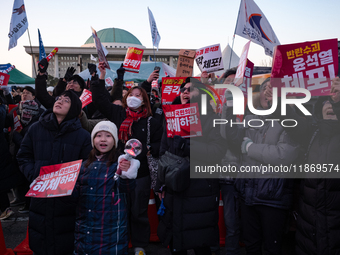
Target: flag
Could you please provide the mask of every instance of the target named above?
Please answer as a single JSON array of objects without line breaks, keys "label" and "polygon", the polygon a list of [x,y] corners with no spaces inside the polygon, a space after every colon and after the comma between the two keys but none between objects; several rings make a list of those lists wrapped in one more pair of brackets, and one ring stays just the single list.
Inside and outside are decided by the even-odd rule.
[{"label": "flag", "polygon": [[280,45],[280,43],[273,30],[271,26],[265,16],[253,0],[241,0],[241,2],[238,19],[235,30],[235,34],[250,40],[257,44],[261,45],[265,50],[265,55],[273,56],[273,50],[275,46]]},{"label": "flag", "polygon": [[95,58],[91,53],[90,59],[93,61],[97,62],[97,58]]},{"label": "flag", "polygon": [[10,31],[8,35],[9,39],[10,39],[9,43],[9,47],[8,50],[9,50],[17,45],[17,41],[24,33],[28,27],[28,23],[24,2],[23,0],[14,0],[13,10],[12,15],[10,26]]},{"label": "flag", "polygon": [[154,45],[157,49],[158,52],[159,43],[161,38],[159,34],[155,20],[152,13],[150,9],[148,8],[149,19],[151,31],[153,47]]},{"label": "flag", "polygon": [[39,42],[39,61],[43,59],[44,58],[46,58],[46,55],[44,47],[41,36],[40,31],[38,28]]}]

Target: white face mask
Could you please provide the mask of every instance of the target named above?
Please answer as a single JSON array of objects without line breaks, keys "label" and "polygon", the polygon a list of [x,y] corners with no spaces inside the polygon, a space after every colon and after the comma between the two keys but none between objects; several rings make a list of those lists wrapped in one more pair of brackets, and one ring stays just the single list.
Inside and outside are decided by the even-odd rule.
[{"label": "white face mask", "polygon": [[136,109],[140,107],[142,105],[142,101],[138,98],[134,96],[131,96],[127,97],[127,106],[132,109]]}]

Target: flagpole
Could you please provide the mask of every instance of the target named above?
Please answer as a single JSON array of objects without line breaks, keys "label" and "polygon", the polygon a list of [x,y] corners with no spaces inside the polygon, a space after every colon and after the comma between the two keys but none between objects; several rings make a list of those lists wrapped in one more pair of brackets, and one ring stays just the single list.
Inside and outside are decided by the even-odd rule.
[{"label": "flagpole", "polygon": [[156,62],[155,53],[154,45],[153,47],[153,51],[154,55],[155,66],[156,66]]},{"label": "flagpole", "polygon": [[27,28],[28,35],[29,39],[30,46],[32,57],[33,66],[35,75],[37,75],[37,74],[34,61],[33,49],[32,48],[30,36],[29,29]]},{"label": "flagpole", "polygon": [[240,5],[237,19],[234,32],[232,46],[230,58],[229,64],[229,68],[227,69],[231,69],[230,68],[232,57],[232,55],[234,43],[236,31],[236,28],[238,23],[240,12],[242,1],[242,0],[240,1]]}]

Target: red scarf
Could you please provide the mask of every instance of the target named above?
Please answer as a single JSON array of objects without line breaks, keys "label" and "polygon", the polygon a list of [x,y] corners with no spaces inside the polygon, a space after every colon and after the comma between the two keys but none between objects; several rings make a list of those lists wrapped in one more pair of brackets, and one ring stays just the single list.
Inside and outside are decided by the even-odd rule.
[{"label": "red scarf", "polygon": [[126,118],[120,126],[119,131],[119,140],[122,140],[124,143],[130,138],[128,137],[132,135],[131,129],[133,122],[135,122],[139,120],[141,118],[146,118],[147,116],[147,110],[145,107],[143,111],[135,112],[133,111],[128,108],[126,108]]}]

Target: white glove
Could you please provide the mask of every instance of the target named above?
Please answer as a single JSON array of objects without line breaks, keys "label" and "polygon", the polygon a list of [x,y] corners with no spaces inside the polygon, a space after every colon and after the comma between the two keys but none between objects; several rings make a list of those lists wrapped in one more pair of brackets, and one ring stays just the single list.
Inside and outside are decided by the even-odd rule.
[{"label": "white glove", "polygon": [[[135,159],[131,159],[130,161],[131,163],[130,168],[126,171],[122,171],[120,177],[124,179],[135,179],[137,177],[139,166],[140,168],[140,161]],[[120,156],[119,155],[118,161],[119,163],[122,159],[126,159],[127,157],[127,155],[125,154]],[[120,166],[118,162],[118,170]]]},{"label": "white glove", "polygon": [[3,89],[3,93],[6,97],[6,95],[10,94],[10,90],[8,86],[1,86],[2,91]]}]

